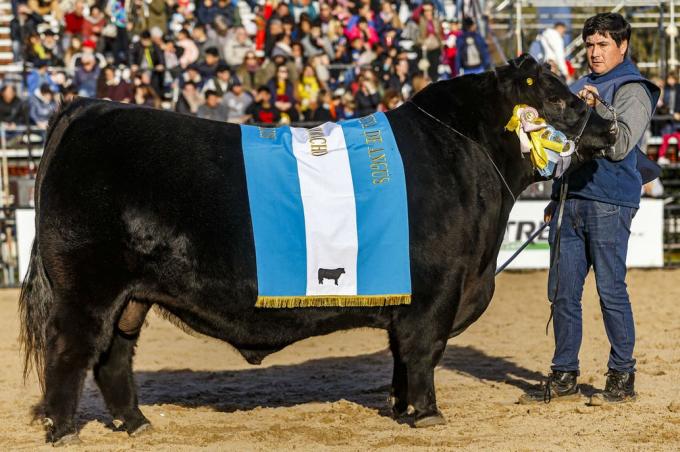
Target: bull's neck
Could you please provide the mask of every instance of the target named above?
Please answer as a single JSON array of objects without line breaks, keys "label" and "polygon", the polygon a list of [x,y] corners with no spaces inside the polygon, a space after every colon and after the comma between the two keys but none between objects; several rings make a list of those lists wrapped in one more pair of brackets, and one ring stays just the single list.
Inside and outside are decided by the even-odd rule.
[{"label": "bull's neck", "polygon": [[[519,144],[516,135],[505,130],[505,126],[512,113],[513,105],[505,105],[499,97],[496,77],[493,72],[487,72],[482,74],[460,78],[433,84],[412,99],[415,104],[445,124],[459,132],[468,139],[480,145],[476,147],[478,152],[487,152],[516,197],[532,183],[532,172],[526,168],[526,160],[522,158]],[[485,160],[489,157],[480,155],[479,160]],[[513,201],[508,194],[510,208]]]}]

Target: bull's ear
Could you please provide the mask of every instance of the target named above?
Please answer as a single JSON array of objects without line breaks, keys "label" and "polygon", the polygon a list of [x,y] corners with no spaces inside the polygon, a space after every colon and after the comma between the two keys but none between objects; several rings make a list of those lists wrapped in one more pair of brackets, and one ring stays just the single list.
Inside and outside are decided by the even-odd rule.
[{"label": "bull's ear", "polygon": [[518,57],[508,61],[512,66],[518,69],[532,70],[538,65],[537,61],[531,55],[527,53],[523,53]]}]

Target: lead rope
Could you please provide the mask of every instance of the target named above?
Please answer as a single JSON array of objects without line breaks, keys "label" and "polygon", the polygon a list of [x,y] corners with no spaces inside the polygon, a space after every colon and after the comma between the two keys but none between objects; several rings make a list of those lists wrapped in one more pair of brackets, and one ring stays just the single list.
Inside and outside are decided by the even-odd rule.
[{"label": "lead rope", "polygon": [[411,100],[406,101],[412,104],[420,111],[424,114],[440,124],[481,148],[491,163],[501,179],[503,183],[513,199],[513,203],[516,202],[516,197],[510,188],[506,180],[485,148],[474,140],[468,137],[451,126],[445,123],[434,116],[422,108]]}]

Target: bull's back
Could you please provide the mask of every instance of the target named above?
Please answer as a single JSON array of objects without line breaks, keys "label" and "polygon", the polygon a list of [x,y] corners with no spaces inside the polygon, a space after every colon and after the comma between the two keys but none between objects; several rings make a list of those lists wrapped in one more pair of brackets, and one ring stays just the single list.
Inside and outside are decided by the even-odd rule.
[{"label": "bull's back", "polygon": [[63,116],[55,123],[69,121],[59,140],[50,140],[46,153],[50,157],[40,175],[39,199],[41,238],[57,242],[62,255],[73,255],[77,248],[87,247],[97,253],[92,261],[112,260],[122,264],[131,279],[160,281],[164,291],[184,292],[198,273],[208,279],[213,275],[238,274],[243,278],[253,277],[252,241],[240,131],[238,126],[210,121],[167,112],[102,101],[81,101],[80,108],[71,110],[73,116]]}]

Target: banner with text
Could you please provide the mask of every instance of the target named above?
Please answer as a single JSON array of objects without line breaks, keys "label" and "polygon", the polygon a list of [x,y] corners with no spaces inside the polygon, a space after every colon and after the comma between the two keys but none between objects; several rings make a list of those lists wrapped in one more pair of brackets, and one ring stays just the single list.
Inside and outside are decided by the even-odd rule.
[{"label": "banner with text", "polygon": [[[643,199],[640,204],[640,208],[632,222],[627,261],[628,267],[663,267],[663,201],[655,199]],[[502,246],[497,261],[498,266],[502,265],[543,223],[543,213],[548,201],[518,201],[513,208],[508,221]],[[549,228],[546,228],[508,267],[508,269],[541,269],[549,267],[549,246],[548,242]]]}]

